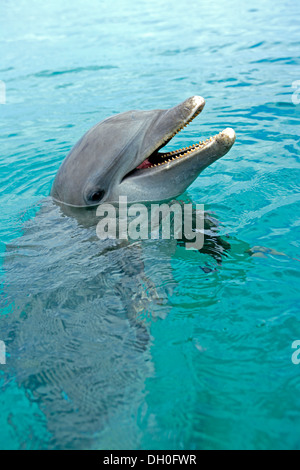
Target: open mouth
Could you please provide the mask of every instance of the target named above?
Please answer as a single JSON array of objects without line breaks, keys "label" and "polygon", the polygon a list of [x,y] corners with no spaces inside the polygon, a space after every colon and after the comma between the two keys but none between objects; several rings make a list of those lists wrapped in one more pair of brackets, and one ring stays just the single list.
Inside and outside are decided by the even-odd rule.
[{"label": "open mouth", "polygon": [[211,159],[210,163],[224,155],[231,147],[235,140],[235,133],[232,129],[228,128],[218,134],[203,141],[200,141],[190,146],[167,152],[163,152],[162,150],[181,130],[187,126],[200,114],[204,107],[205,102],[203,98],[199,97],[195,97],[197,103],[191,115],[170,135],[165,136],[162,142],[158,143],[157,146],[149,156],[145,160],[129,173],[127,174],[125,178],[129,176],[136,176],[147,171],[157,171],[159,166],[162,171],[165,168],[171,168],[171,166],[179,164],[185,160],[203,155],[210,155]]},{"label": "open mouth", "polygon": [[157,166],[163,165],[182,158],[186,157],[194,152],[201,150],[214,140],[216,136],[211,138],[204,141],[199,141],[199,143],[194,144],[188,147],[183,148],[166,153],[162,152],[156,151],[140,165],[135,169],[140,170],[149,168],[153,168]]},{"label": "open mouth", "polygon": [[185,148],[183,148],[169,152],[160,152],[160,150],[166,146],[181,130],[187,126],[202,112],[203,106],[201,106],[192,116],[189,120],[188,120],[180,127],[174,132],[172,136],[165,141],[162,146],[157,149],[143,162],[135,169],[141,170],[149,168],[153,168],[173,161],[184,157],[190,154],[194,151],[204,147],[211,139],[204,142],[200,142]]}]

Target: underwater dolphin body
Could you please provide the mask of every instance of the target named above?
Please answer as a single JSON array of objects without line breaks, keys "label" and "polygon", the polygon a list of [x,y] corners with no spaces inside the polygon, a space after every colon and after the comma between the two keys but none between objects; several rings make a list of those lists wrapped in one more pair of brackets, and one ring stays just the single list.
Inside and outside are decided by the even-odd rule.
[{"label": "underwater dolphin body", "polygon": [[88,131],[73,148],[62,164],[56,176],[51,192],[52,197],[57,201],[70,206],[81,207],[96,206],[104,202],[117,202],[120,196],[127,196],[128,202],[152,202],[172,199],[182,194],[204,169],[223,156],[230,150],[235,141],[236,136],[233,129],[228,128],[204,142],[200,142],[185,148],[166,153],[160,151],[174,136],[194,119],[204,109],[205,101],[201,96],[194,96],[167,110],[130,111],[113,116],[101,122]]}]

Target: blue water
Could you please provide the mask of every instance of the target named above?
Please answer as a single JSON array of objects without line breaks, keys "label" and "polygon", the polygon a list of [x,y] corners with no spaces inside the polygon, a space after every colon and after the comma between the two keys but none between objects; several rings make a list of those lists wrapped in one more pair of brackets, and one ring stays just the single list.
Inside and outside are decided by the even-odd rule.
[{"label": "blue water", "polygon": [[[300,78],[300,3],[292,1],[266,0],[241,1],[233,0],[174,2],[160,0],[122,1],[75,0],[71,3],[20,0],[0,3],[0,79],[6,84],[6,104],[0,105],[1,245],[1,320],[0,339],[7,343],[7,364],[1,366],[0,448],[201,449],[300,449],[300,365],[292,364],[292,342],[300,339],[299,306],[300,105],[292,85]],[[70,149],[92,125],[111,115],[132,109],[168,108],[195,94],[204,96],[207,107],[197,119],[169,145],[175,149],[206,138],[229,126],[235,128],[238,140],[229,154],[204,171],[184,195],[213,213],[220,224],[220,233],[231,246],[219,267],[211,254],[189,252],[180,247],[170,252],[167,244],[146,243],[143,252],[143,270],[128,274],[128,269],[141,255],[126,249],[102,255],[94,232],[61,215],[48,198],[55,172]],[[145,338],[137,341],[139,328],[128,321],[127,314],[134,311],[145,330]],[[268,247],[254,250],[258,256],[248,256],[249,248]],[[151,288],[136,278],[144,275]],[[125,266],[119,260],[129,258]],[[207,265],[217,269],[202,270]]]}]

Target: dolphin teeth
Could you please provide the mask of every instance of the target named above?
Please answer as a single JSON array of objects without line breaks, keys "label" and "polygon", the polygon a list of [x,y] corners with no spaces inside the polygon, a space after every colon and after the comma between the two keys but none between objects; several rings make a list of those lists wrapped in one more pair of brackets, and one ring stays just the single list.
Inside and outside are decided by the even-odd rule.
[{"label": "dolphin teeth", "polygon": [[[164,153],[157,155],[161,157],[161,162],[153,164],[148,168],[153,168],[159,166],[164,165],[173,161],[177,159],[186,157],[192,153],[202,149],[210,143],[215,141],[218,134],[214,136],[202,141],[200,139],[199,143],[195,143],[192,145],[175,150],[169,152],[164,154]],[[172,135],[173,138],[178,132],[189,124],[199,112],[194,116],[185,124]],[[168,142],[170,139],[168,137]]]}]

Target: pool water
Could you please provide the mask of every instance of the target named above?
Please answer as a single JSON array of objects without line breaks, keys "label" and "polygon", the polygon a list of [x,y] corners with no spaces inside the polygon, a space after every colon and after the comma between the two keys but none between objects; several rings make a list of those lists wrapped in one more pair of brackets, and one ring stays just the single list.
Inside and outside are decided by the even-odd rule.
[{"label": "pool water", "polygon": [[[292,343],[300,338],[299,308],[300,144],[300,89],[300,56],[299,3],[289,0],[218,1],[101,1],[45,2],[22,0],[16,3],[2,2],[0,18],[1,40],[0,79],[6,86],[6,104],[0,104],[1,245],[1,296],[0,339],[7,345],[6,365],[0,365],[0,449],[72,448],[127,449],[300,449],[300,365],[292,363]],[[104,252],[93,228],[80,225],[74,218],[63,217],[48,196],[61,161],[79,138],[94,124],[111,115],[132,109],[170,108],[192,95],[202,95],[207,103],[201,115],[168,145],[171,150],[208,138],[226,127],[234,127],[238,139],[231,152],[200,175],[183,197],[203,205],[219,223],[220,234],[231,246],[219,266],[210,253],[198,253],[155,241]]]}]

